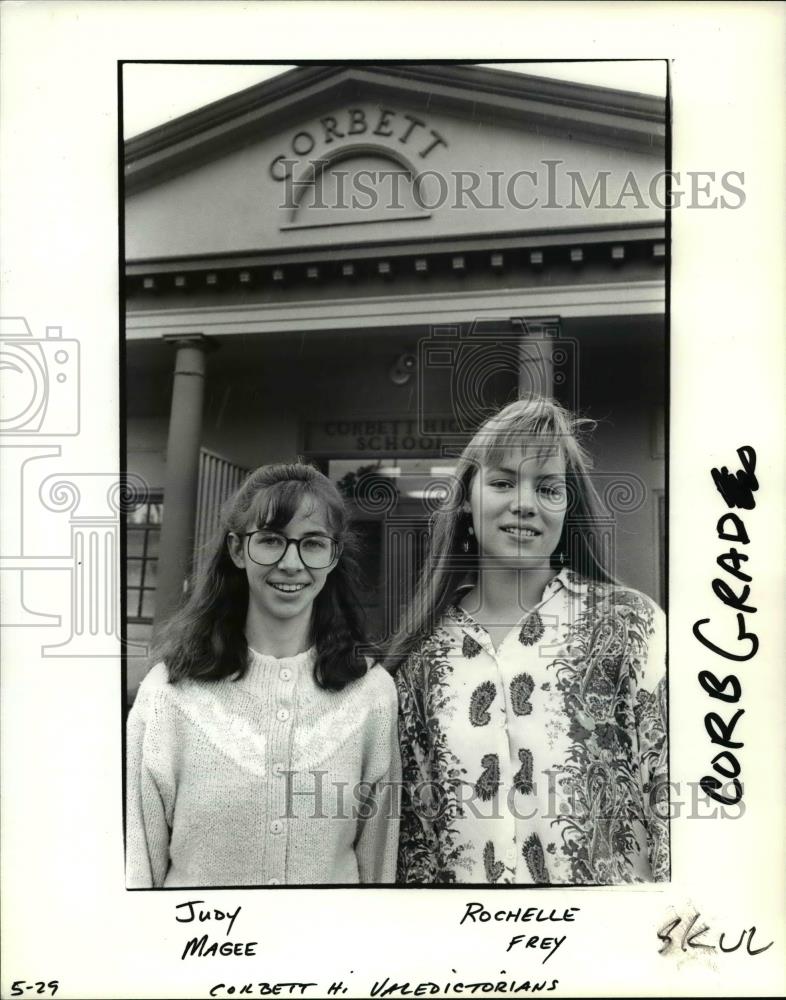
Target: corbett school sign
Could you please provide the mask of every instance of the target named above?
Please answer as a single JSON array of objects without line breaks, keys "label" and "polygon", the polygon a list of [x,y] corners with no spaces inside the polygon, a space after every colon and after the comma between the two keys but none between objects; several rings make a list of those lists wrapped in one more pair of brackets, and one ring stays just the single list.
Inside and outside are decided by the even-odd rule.
[{"label": "corbett school sign", "polygon": [[353,419],[310,422],[305,425],[305,450],[308,454],[341,457],[365,456],[370,457],[423,456],[440,457],[443,453],[443,448],[453,446],[461,430],[456,421],[448,417],[423,418],[419,420],[414,418]]},{"label": "corbett school sign", "polygon": [[275,181],[284,181],[300,159],[311,157],[317,149],[328,147],[328,151],[384,139],[393,141],[393,147],[420,161],[427,159],[436,149],[449,146],[448,140],[425,119],[410,113],[380,106],[374,108],[350,107],[319,119],[317,123],[291,134],[286,143],[286,148],[275,156],[269,164],[269,174]]}]

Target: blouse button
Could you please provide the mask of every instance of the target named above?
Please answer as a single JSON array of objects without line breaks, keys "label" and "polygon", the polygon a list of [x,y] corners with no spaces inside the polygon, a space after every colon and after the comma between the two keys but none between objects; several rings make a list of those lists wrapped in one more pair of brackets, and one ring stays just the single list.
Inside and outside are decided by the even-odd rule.
[{"label": "blouse button", "polygon": [[269,827],[272,834],[280,834],[283,830],[283,822],[280,820],[272,820]]},{"label": "blouse button", "polygon": [[280,679],[284,681],[289,681],[292,676],[292,671],[288,668],[282,668],[280,671]]},{"label": "blouse button", "polygon": [[275,878],[270,878],[272,879],[269,879],[267,884],[273,886],[280,885],[281,881],[279,879]]},{"label": "blouse button", "polygon": [[282,708],[277,711],[276,716],[279,721],[284,722],[288,720],[290,714],[288,710],[284,708]]}]

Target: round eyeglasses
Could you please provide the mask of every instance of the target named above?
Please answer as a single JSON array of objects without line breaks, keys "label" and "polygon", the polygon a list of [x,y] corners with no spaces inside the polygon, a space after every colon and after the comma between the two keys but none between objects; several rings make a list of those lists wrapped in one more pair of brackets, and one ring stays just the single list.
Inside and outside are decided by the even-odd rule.
[{"label": "round eyeglasses", "polygon": [[294,545],[300,559],[305,567],[312,569],[325,569],[331,566],[338,558],[340,547],[338,542],[330,536],[319,534],[307,535],[299,539],[287,537],[280,533],[263,529],[259,529],[243,534],[248,540],[248,554],[252,561],[263,566],[275,565],[284,557],[290,545]]}]

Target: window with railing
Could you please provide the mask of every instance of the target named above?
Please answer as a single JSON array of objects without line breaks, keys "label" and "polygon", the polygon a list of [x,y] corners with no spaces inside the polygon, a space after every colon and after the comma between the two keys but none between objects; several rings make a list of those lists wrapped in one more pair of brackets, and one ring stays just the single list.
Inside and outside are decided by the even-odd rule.
[{"label": "window with railing", "polygon": [[163,511],[163,493],[151,493],[146,501],[127,514],[126,527],[126,563],[127,573],[126,580],[127,618],[129,622],[152,623],[154,611],[160,534]]},{"label": "window with railing", "polygon": [[200,451],[199,468],[199,479],[195,528],[194,559],[193,572],[198,572],[204,567],[210,544],[219,525],[221,506],[236,490],[251,470],[236,464],[203,447]]}]

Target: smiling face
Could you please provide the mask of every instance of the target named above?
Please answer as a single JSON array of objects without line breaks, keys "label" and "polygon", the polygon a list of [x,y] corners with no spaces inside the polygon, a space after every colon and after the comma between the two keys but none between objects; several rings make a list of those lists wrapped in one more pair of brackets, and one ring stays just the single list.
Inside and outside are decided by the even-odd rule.
[{"label": "smiling face", "polygon": [[[255,538],[230,532],[227,543],[233,563],[239,568],[245,570],[249,588],[249,599],[258,618],[274,623],[297,618],[310,619],[314,600],[323,588],[329,574],[335,566],[335,560],[328,568],[316,569],[306,567],[299,556],[295,545],[289,545],[279,561],[270,565],[260,565],[251,558],[251,552],[264,552],[265,537],[261,534]],[[304,499],[289,522],[277,532],[289,539],[312,539],[311,546],[317,548],[324,544],[320,539],[332,535],[326,516],[316,504]],[[258,526],[251,524],[245,529],[252,532]],[[310,542],[303,542],[303,552]]]},{"label": "smiling face", "polygon": [[498,465],[484,465],[479,468],[471,485],[469,507],[481,559],[521,560],[521,568],[549,568],[551,557],[558,546],[564,524],[567,501],[564,455],[560,454],[548,457],[540,457],[515,451],[505,455]]}]

